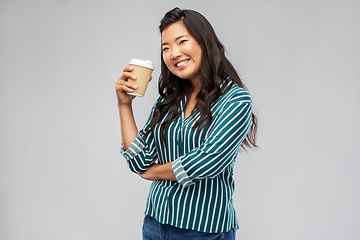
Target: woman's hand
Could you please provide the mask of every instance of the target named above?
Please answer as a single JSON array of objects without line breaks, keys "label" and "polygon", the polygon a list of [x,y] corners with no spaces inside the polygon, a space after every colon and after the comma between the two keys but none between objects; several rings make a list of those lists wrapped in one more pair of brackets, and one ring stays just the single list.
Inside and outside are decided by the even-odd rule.
[{"label": "woman's hand", "polygon": [[[133,69],[132,67],[128,66],[123,69],[123,73],[116,83],[116,88],[115,86],[118,102],[119,105],[125,105],[131,103],[135,96],[127,94],[127,92],[129,93],[133,92],[134,89],[137,89],[137,86],[132,84],[127,81],[128,78],[133,78],[131,79],[136,80],[136,76],[131,73]],[[151,81],[152,77],[150,77],[149,81]]]},{"label": "woman's hand", "polygon": [[132,67],[128,66],[123,69],[123,73],[116,83],[116,87],[115,88],[119,105],[127,104],[131,103],[135,96],[133,96],[126,93],[128,92],[130,93],[134,91],[132,90],[138,88],[127,81],[128,78],[136,79],[136,76],[132,74],[131,73],[132,69],[133,71]]}]

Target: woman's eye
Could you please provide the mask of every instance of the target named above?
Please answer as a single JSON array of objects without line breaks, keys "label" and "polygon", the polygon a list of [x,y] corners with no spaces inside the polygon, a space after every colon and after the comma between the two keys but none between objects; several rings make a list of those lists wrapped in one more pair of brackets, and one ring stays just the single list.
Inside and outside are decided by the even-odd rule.
[{"label": "woman's eye", "polygon": [[166,48],[163,48],[162,52],[163,50],[163,52],[169,49],[168,47],[164,47]]},{"label": "woman's eye", "polygon": [[182,40],[178,43],[180,44],[184,43],[188,40]]}]

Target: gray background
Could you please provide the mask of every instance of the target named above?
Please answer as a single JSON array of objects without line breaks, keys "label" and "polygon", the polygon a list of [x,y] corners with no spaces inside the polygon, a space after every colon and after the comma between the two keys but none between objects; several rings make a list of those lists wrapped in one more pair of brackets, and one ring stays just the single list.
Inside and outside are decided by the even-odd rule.
[{"label": "gray background", "polygon": [[240,154],[236,166],[236,193],[234,198],[240,225],[236,239],[273,240],[360,239],[360,165],[359,128],[360,118],[360,1],[342,0],[283,1],[249,0],[243,1],[223,0],[214,2],[204,1],[97,1],[74,0],[52,1],[0,0],[0,113],[0,240],[50,240],[140,239],[145,200],[150,183],[131,173],[119,152],[120,134],[114,87],[117,79],[131,58],[150,59],[155,63],[154,78],[145,97],[134,101],[135,114],[139,129],[143,126],[153,102],[157,97],[157,83],[160,61],[160,35],[157,29],[160,20],[164,13],[176,6],[198,10],[206,16],[229,52],[228,57],[236,67],[252,95],[256,112],[259,118],[259,149]]}]

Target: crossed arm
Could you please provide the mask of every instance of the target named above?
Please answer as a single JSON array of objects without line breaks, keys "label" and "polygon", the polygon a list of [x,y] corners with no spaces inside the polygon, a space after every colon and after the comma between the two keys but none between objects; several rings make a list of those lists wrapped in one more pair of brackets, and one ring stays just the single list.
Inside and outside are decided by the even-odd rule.
[{"label": "crossed arm", "polygon": [[213,130],[202,144],[174,161],[163,165],[155,164],[153,160],[157,158],[157,154],[149,150],[154,148],[151,144],[152,141],[148,141],[149,145],[137,140],[137,145],[132,147],[132,149],[139,149],[140,144],[144,150],[137,154],[136,151],[134,157],[129,160],[130,167],[132,171],[138,174],[143,178],[150,181],[163,180],[169,180],[178,182],[185,187],[192,185],[195,181],[206,177],[213,178],[224,170],[233,160],[236,156],[242,141],[245,137],[251,125],[251,105],[246,102],[241,104],[235,104],[228,108],[226,114],[222,114],[218,119]]},{"label": "crossed arm", "polygon": [[162,164],[152,164],[145,172],[138,174],[142,178],[150,181],[165,180],[177,181],[177,180],[174,173],[172,169],[172,162],[161,165]]}]

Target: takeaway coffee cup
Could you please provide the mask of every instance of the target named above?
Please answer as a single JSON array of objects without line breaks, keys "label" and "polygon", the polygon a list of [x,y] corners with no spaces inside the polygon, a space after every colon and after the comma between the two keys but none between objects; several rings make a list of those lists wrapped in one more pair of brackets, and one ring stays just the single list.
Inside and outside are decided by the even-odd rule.
[{"label": "takeaway coffee cup", "polygon": [[128,82],[134,85],[138,86],[138,88],[133,90],[135,91],[130,93],[128,92],[127,94],[136,96],[143,97],[146,91],[153,69],[153,65],[152,61],[146,60],[147,61],[136,59],[131,59],[130,63],[129,61],[129,66],[133,67],[133,69],[131,73],[137,77],[135,81],[134,79],[128,78]]}]

